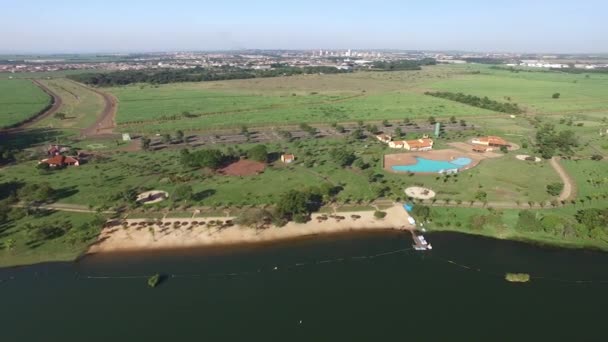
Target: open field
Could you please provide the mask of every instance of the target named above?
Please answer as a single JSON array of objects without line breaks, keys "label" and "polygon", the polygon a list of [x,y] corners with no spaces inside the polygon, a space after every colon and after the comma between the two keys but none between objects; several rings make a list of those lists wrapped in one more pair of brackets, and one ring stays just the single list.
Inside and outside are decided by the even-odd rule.
[{"label": "open field", "polygon": [[77,83],[64,79],[40,80],[40,82],[46,86],[62,98],[62,104],[58,111],[65,114],[66,118],[62,120],[57,118],[51,117],[46,118],[35,125],[38,127],[49,127],[61,129],[83,129],[92,125],[103,109],[104,103],[102,97],[96,93]]},{"label": "open field", "polygon": [[0,79],[0,128],[12,125],[23,121],[37,114],[49,104],[52,99],[38,87],[28,80],[16,79]]},{"label": "open field", "polygon": [[[182,83],[157,86],[135,85],[107,89],[119,99],[118,123],[121,130],[145,131],[149,132],[180,129],[207,129],[223,127],[237,127],[242,124],[261,125],[297,124],[303,122],[322,123],[351,121],[414,118],[425,118],[431,115],[439,116],[456,115],[485,115],[493,112],[423,95],[414,88],[430,80],[447,78],[457,71],[443,67],[434,67],[419,71],[384,73],[364,73],[329,75],[309,75],[275,78],[223,81],[218,82]],[[182,116],[183,111],[197,116],[189,118]]]},{"label": "open field", "polygon": [[[424,91],[435,90],[458,92],[482,97],[486,96],[496,101],[517,103],[531,113],[580,113],[585,112],[608,113],[608,99],[603,95],[608,87],[608,75],[593,75],[588,78],[584,75],[551,73],[516,73],[476,66],[442,66],[426,67],[423,71],[383,72],[363,72],[351,74],[327,75],[308,75],[263,79],[256,79],[193,83],[178,83],[158,86],[142,85],[108,88],[119,100],[118,122],[122,131],[151,132],[181,129],[189,130],[234,127],[244,124],[253,126],[295,124],[303,122],[320,123],[412,118],[425,118],[429,116],[507,116],[503,114],[439,98],[424,95]],[[558,100],[551,97],[556,91],[562,94]],[[182,116],[183,112],[191,113],[191,117]]]},{"label": "open field", "polygon": [[[480,74],[461,75],[445,80],[429,83],[426,87],[430,90],[457,92],[482,97],[486,96],[494,100],[504,102],[510,101],[518,104],[530,112],[539,113],[573,113],[591,111],[608,111],[608,98],[605,94],[608,87],[608,75],[595,74],[588,77],[584,74],[579,74],[527,72],[514,73],[509,71],[490,69],[486,67],[479,67]],[[559,99],[552,99],[553,93],[560,93]]]}]

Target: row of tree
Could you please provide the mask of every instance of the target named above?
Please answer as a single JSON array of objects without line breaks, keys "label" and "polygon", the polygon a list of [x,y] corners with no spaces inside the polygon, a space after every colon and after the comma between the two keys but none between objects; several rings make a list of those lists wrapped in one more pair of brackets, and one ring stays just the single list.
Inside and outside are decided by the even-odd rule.
[{"label": "row of tree", "polygon": [[68,78],[88,85],[104,87],[125,85],[137,83],[164,84],[182,82],[195,82],[240,79],[259,78],[319,73],[332,74],[346,72],[333,67],[318,66],[320,67],[281,67],[269,70],[263,70],[243,69],[232,67],[210,68],[204,68],[198,67],[193,69],[181,70],[138,70],[118,71],[106,73],[88,73],[69,75]]},{"label": "row of tree", "polygon": [[425,92],[426,95],[442,98],[458,102],[477,107],[494,111],[512,114],[519,114],[524,111],[515,103],[505,103],[492,100],[487,97],[482,98],[477,96],[460,93],[446,92]]},{"label": "row of tree", "polygon": [[413,70],[421,70],[421,66],[432,65],[436,65],[436,60],[431,58],[426,58],[421,60],[409,60],[387,61],[377,61],[373,63],[373,69],[379,69],[385,71]]}]

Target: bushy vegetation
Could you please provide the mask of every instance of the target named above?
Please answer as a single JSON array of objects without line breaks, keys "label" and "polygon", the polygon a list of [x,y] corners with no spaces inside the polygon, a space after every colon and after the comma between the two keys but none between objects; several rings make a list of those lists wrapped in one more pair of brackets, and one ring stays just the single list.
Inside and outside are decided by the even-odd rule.
[{"label": "bushy vegetation", "polygon": [[215,149],[206,149],[194,151],[191,152],[187,149],[183,149],[180,156],[180,160],[183,165],[187,167],[204,167],[212,169],[217,169],[224,165],[230,160],[230,156],[225,155],[222,151]]},{"label": "bushy vegetation", "polygon": [[538,151],[544,159],[549,159],[554,156],[558,151],[565,155],[572,155],[574,147],[578,146],[578,140],[572,130],[566,130],[557,132],[554,125],[549,123],[546,123],[539,128],[536,134],[536,142]]},{"label": "bushy vegetation", "polygon": [[442,98],[449,100],[454,101],[489,110],[512,114],[519,114],[524,111],[515,103],[505,103],[492,100],[487,97],[482,98],[477,96],[451,92],[425,92],[426,95]]},{"label": "bushy vegetation", "polygon": [[547,185],[547,191],[550,195],[554,196],[558,196],[560,194],[564,187],[564,184],[562,183],[552,183]]},{"label": "bushy vegetation", "polygon": [[328,74],[341,73],[346,72],[333,67],[287,67],[283,66],[269,70],[263,70],[243,69],[230,67],[214,68],[198,68],[183,70],[157,70],[129,71],[118,71],[107,73],[85,73],[66,76],[70,79],[90,85],[104,87],[126,85],[136,83],[164,84],[182,82],[196,82],[240,79],[259,78],[305,74],[323,73]]}]

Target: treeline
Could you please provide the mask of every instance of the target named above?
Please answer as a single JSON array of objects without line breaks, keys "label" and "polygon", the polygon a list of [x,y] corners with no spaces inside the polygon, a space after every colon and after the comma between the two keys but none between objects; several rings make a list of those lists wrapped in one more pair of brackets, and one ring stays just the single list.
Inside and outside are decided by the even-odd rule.
[{"label": "treeline", "polygon": [[585,69],[576,68],[570,67],[572,68],[551,68],[549,69],[550,71],[567,73],[576,74],[587,74],[591,73],[600,74],[604,74],[608,73],[608,68]]},{"label": "treeline", "polygon": [[282,66],[277,68],[269,70],[263,70],[243,69],[230,67],[214,68],[207,69],[198,67],[193,69],[183,70],[165,70],[119,71],[107,73],[85,73],[66,76],[75,81],[94,86],[104,87],[125,85],[137,83],[164,84],[182,82],[195,82],[258,78],[320,73],[334,74],[348,72],[332,67],[323,66],[315,67],[302,67],[304,68]]},{"label": "treeline", "polygon": [[436,60],[431,58],[427,58],[420,60],[410,60],[388,61],[378,61],[373,63],[373,68],[382,70],[387,71],[412,70],[421,70],[421,66],[436,65]]},{"label": "treeline", "polygon": [[426,95],[442,98],[458,102],[477,107],[494,111],[512,114],[519,114],[524,111],[515,103],[504,103],[489,99],[488,97],[480,97],[472,95],[467,95],[462,93],[444,92],[425,92]]},{"label": "treeline", "polygon": [[494,65],[503,64],[505,60],[500,59],[483,57],[472,57],[468,58],[464,58],[462,59],[469,63],[487,64]]}]

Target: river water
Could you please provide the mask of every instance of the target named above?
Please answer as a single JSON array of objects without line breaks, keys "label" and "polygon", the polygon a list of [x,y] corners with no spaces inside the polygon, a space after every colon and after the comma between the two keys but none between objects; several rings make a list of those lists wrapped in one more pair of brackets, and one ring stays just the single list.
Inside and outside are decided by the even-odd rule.
[{"label": "river water", "polygon": [[[450,233],[438,233],[427,236],[435,248],[430,252],[410,251],[411,237],[395,232],[305,239],[278,244],[208,250],[172,251],[150,254],[121,254],[87,257],[76,263],[55,263],[16,268],[0,269],[0,341],[317,341],[608,341],[605,313],[608,306],[608,254],[599,252],[543,248],[525,244]],[[515,284],[504,281],[504,272],[528,272],[534,277],[529,284]],[[167,280],[155,289],[147,287],[147,276],[158,272],[168,275]]]}]

